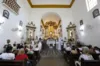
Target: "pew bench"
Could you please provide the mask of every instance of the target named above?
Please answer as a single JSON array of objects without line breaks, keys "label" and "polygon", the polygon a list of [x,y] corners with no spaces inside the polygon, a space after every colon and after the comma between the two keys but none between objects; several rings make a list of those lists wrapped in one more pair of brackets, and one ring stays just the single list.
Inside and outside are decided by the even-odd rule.
[{"label": "pew bench", "polygon": [[15,60],[0,60],[0,66],[25,66],[25,61],[21,61],[17,60],[19,61]]},{"label": "pew bench", "polygon": [[92,55],[95,60],[99,60],[99,56],[100,54],[92,54]]},{"label": "pew bench", "polygon": [[84,60],[82,61],[81,62],[81,66],[100,66],[100,60]]}]

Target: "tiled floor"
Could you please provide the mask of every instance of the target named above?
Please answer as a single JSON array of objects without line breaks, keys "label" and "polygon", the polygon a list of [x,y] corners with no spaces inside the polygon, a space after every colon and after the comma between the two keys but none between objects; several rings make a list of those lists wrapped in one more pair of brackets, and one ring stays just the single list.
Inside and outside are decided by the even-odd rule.
[{"label": "tiled floor", "polygon": [[[42,57],[40,61],[37,65],[38,66],[69,66],[67,64],[63,58],[61,52],[56,50],[48,49],[50,50],[47,50],[42,53],[41,52]],[[45,56],[45,54],[46,54],[46,55]]]}]

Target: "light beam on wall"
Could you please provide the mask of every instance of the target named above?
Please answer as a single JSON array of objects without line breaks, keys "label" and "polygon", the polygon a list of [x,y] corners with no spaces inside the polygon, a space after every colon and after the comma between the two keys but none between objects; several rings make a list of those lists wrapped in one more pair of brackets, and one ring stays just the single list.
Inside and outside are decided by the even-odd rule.
[{"label": "light beam on wall", "polygon": [[97,0],[86,0],[87,11],[89,11],[97,5]]},{"label": "light beam on wall", "polygon": [[5,18],[0,14],[0,25],[4,23],[5,22]]},{"label": "light beam on wall", "polygon": [[84,31],[85,27],[86,26],[82,25],[80,27],[80,32],[81,36],[84,36],[85,35]]},{"label": "light beam on wall", "polygon": [[83,25],[80,26],[80,31],[84,31],[85,26]]}]

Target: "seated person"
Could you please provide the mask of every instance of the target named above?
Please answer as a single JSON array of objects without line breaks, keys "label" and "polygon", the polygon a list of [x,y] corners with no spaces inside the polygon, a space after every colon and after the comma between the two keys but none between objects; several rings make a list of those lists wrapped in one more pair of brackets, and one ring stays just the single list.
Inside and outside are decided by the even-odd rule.
[{"label": "seated person", "polygon": [[68,43],[66,49],[65,47],[66,51],[71,51],[71,47]]},{"label": "seated person", "polygon": [[26,66],[33,66],[31,61],[29,60],[27,55],[25,53],[24,49],[22,48],[20,49],[19,49],[18,53],[15,58],[15,60],[22,60],[27,61],[26,64]]},{"label": "seated person", "polygon": [[19,50],[17,56],[16,54],[15,60],[28,60],[28,57],[25,53],[24,49],[23,48]]},{"label": "seated person", "polygon": [[16,54],[12,53],[12,47],[8,46],[7,47],[5,53],[2,53],[0,56],[1,59],[4,60],[14,60],[15,59],[15,55]]},{"label": "seated person", "polygon": [[13,45],[13,51],[17,50],[16,41]]},{"label": "seated person", "polygon": [[77,49],[79,54],[83,53],[82,52],[82,47],[83,47],[81,43],[79,42],[77,42],[77,45],[78,49]]},{"label": "seated person", "polygon": [[98,47],[96,46],[95,45],[94,50],[96,54],[100,54],[100,51]]},{"label": "seated person", "polygon": [[27,52],[27,54],[33,54],[34,53],[32,47],[31,46],[26,48]]},{"label": "seated person", "polygon": [[74,46],[72,46],[71,54],[78,54],[77,48]]},{"label": "seated person", "polygon": [[80,66],[81,65],[80,61],[82,60],[94,60],[94,59],[91,54],[90,55],[89,48],[87,47],[83,47],[83,51],[81,52],[84,52],[80,55],[79,60],[79,61],[75,61],[75,65],[77,66],[78,64]]},{"label": "seated person", "polygon": [[88,45],[87,47],[89,48],[89,52],[92,54],[96,53],[95,52],[93,47],[91,46],[93,45]]},{"label": "seated person", "polygon": [[92,56],[89,51],[89,48],[87,47],[83,47],[83,51],[81,52],[84,52],[80,55],[79,60],[83,59],[84,60],[94,60]]},{"label": "seated person", "polygon": [[67,46],[65,49],[67,54],[69,55],[71,50],[71,47],[68,43]]}]

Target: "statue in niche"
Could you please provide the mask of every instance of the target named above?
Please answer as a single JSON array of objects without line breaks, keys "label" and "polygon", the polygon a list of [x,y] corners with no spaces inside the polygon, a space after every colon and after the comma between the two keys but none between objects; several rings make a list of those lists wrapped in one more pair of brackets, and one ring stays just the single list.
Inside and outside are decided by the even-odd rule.
[{"label": "statue in niche", "polygon": [[70,32],[70,36],[72,39],[73,35],[73,32],[71,30]]},{"label": "statue in niche", "polygon": [[74,45],[76,42],[76,28],[75,24],[72,24],[71,21],[67,28],[68,40],[69,43],[71,41]]},{"label": "statue in niche", "polygon": [[35,24],[32,23],[34,22],[29,22],[26,26],[27,31],[26,36],[27,36],[26,41],[29,45],[31,42],[35,37],[35,28],[36,30]]}]

